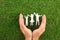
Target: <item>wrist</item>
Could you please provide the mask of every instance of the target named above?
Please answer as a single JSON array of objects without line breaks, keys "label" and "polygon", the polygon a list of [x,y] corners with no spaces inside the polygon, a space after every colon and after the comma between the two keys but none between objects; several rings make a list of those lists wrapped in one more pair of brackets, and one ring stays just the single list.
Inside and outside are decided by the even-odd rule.
[{"label": "wrist", "polygon": [[39,38],[35,37],[37,38],[33,38],[33,40],[39,40]]},{"label": "wrist", "polygon": [[25,40],[32,40],[32,38],[31,37],[27,38],[29,37],[26,37]]}]

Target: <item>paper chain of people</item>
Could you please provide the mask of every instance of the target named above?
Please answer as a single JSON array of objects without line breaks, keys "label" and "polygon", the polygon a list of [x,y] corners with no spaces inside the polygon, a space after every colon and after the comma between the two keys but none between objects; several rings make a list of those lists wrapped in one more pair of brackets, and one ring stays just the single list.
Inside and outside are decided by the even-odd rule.
[{"label": "paper chain of people", "polygon": [[31,27],[35,21],[34,20],[34,14],[36,17],[36,26],[38,24],[39,25],[40,24],[39,20],[39,16],[40,17],[43,15],[38,15],[38,13],[33,12],[35,13],[30,15],[24,16],[26,21],[25,22],[26,26],[28,26],[28,18],[31,17],[30,23]]}]

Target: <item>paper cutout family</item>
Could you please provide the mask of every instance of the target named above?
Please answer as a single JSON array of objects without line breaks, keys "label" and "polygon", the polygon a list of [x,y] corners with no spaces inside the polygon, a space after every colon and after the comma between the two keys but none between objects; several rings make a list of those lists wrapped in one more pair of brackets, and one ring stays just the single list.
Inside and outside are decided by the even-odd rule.
[{"label": "paper cutout family", "polygon": [[36,17],[36,26],[38,24],[39,25],[40,24],[39,20],[39,16],[40,17],[43,15],[38,15],[38,13],[33,12],[35,13],[30,15],[24,16],[26,21],[25,22],[26,26],[28,26],[28,18],[31,17],[30,23],[31,27],[35,21],[34,20],[34,14]]}]

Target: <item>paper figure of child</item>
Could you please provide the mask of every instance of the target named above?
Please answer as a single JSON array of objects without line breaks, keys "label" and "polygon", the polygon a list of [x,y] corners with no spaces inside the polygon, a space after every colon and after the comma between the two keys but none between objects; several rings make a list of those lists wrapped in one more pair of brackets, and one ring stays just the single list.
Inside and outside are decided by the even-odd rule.
[{"label": "paper figure of child", "polygon": [[34,21],[34,14],[31,14],[30,18],[31,16],[30,25],[33,25]]}]

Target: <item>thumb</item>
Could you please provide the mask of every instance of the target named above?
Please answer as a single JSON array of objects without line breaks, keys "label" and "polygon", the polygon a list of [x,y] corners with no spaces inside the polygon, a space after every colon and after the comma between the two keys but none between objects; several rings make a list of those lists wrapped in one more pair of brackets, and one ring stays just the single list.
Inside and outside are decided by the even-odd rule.
[{"label": "thumb", "polygon": [[19,17],[19,24],[21,29],[25,29],[26,27],[24,24],[24,19],[22,14],[20,14]]},{"label": "thumb", "polygon": [[45,28],[46,26],[46,16],[44,14],[42,17],[42,21],[40,26],[38,27],[41,28]]},{"label": "thumb", "polygon": [[20,25],[24,25],[24,21],[23,16],[21,13],[19,16],[19,23]]}]

